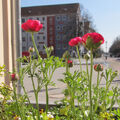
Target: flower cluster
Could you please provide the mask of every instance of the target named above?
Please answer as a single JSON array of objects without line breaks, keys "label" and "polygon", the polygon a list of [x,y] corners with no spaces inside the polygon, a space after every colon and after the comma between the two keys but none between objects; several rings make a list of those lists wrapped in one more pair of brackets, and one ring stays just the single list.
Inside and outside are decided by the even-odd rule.
[{"label": "flower cluster", "polygon": [[75,46],[80,44],[81,42],[88,50],[92,49],[96,49],[100,47],[100,45],[104,43],[104,39],[102,35],[98,33],[94,33],[96,32],[92,33],[88,33],[86,34],[81,38],[82,37],[77,37],[73,38],[69,41],[69,45],[71,46]]}]

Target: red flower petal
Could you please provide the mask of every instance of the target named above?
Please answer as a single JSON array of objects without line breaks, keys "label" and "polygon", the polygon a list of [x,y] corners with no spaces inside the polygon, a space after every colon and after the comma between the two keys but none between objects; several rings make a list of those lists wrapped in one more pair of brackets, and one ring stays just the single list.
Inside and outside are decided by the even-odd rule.
[{"label": "red flower petal", "polygon": [[22,26],[21,26],[24,31],[28,31],[29,29],[29,28],[26,23],[23,23]]},{"label": "red flower petal", "polygon": [[71,46],[75,46],[82,42],[82,38],[80,37],[74,37],[76,38],[72,38],[69,42],[70,47]]}]

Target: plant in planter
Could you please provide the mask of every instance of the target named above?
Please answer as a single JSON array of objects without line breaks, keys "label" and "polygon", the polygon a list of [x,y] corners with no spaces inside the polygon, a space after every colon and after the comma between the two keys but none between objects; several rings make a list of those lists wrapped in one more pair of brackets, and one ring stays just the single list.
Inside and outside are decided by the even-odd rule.
[{"label": "plant in planter", "polygon": [[[22,24],[22,26],[23,30],[24,30],[31,33],[32,37],[33,46],[38,57],[38,60],[32,59],[31,54],[30,54],[29,58],[29,62],[28,65],[23,68],[20,68],[20,78],[21,84],[25,94],[26,95],[30,105],[30,101],[26,91],[24,87],[23,80],[25,75],[28,74],[32,81],[33,88],[35,96],[37,109],[38,112],[37,115],[38,120],[40,120],[39,110],[38,101],[38,94],[41,89],[41,88],[45,86],[46,92],[46,115],[48,111],[49,98],[48,93],[48,85],[54,85],[54,84],[51,80],[54,72],[58,67],[62,67],[63,66],[62,59],[59,59],[61,58],[51,56],[51,52],[53,51],[53,47],[45,47],[45,52],[46,50],[47,57],[46,59],[42,59],[42,58],[39,54],[38,50],[35,43],[34,36],[35,32],[37,32],[42,28],[42,24],[37,20],[27,20],[26,22]],[[35,87],[34,78],[37,78],[38,85],[37,88]],[[17,61],[22,62],[23,60],[23,58],[19,58],[19,60]],[[33,51],[30,47],[29,52],[32,53]],[[24,59],[26,59],[25,56]]]},{"label": "plant in planter", "polygon": [[[112,109],[116,102],[119,106],[120,104],[119,96],[120,90],[117,86],[111,87],[112,82],[117,75],[117,71],[112,71],[112,69],[107,69],[103,71],[103,67],[100,63],[93,66],[93,51],[99,48],[104,42],[104,38],[98,33],[89,33],[85,34],[82,38],[78,37],[72,38],[68,44],[72,47],[76,47],[80,65],[80,70],[71,72],[71,67],[74,65],[72,60],[70,60],[70,55],[68,51],[65,52],[63,56],[65,61],[63,64],[63,60],[57,57],[51,56],[51,52],[53,51],[53,47],[45,47],[47,57],[44,59],[40,56],[34,40],[34,34],[42,29],[42,24],[37,20],[27,20],[22,26],[23,30],[30,33],[32,37],[33,47],[35,48],[29,48],[29,56],[25,57],[19,58],[18,59],[19,64],[27,60],[27,64],[19,69],[18,78],[16,73],[10,74],[13,87],[13,90],[4,85],[0,86],[0,92],[3,96],[1,104],[0,112],[1,116],[0,116],[2,120],[9,120],[13,119],[15,120],[19,119],[24,120],[78,120],[113,120],[116,115],[119,120],[119,109],[113,112]],[[52,82],[52,77],[56,69],[64,66],[66,67],[66,71],[64,74],[64,78],[59,80],[68,86],[64,91],[64,98],[55,108],[51,108],[51,113],[48,112],[50,109],[48,109],[49,103],[49,98],[48,85],[55,85],[53,81]],[[30,77],[32,84],[35,98],[36,102],[36,108],[33,108],[25,87],[24,86],[24,78],[26,74]],[[46,90],[46,108],[45,112],[39,110],[39,105],[38,101],[39,93],[44,86]],[[82,68],[81,60],[79,52],[79,48],[82,44],[89,51],[90,55],[87,53],[84,57],[86,61],[86,72]],[[21,96],[16,94],[16,82],[19,77],[22,88],[25,94]],[[96,80],[97,84],[95,85],[92,84],[93,74],[93,67],[97,75]],[[105,81],[105,87],[101,87],[100,84],[102,79],[106,80]],[[38,59],[34,59],[33,55],[34,49]],[[4,67],[0,67],[0,75],[4,71]],[[90,58],[90,72],[88,66],[88,61]],[[11,100],[10,104],[7,104],[7,100]],[[35,78],[37,82],[37,85],[35,85]]]}]

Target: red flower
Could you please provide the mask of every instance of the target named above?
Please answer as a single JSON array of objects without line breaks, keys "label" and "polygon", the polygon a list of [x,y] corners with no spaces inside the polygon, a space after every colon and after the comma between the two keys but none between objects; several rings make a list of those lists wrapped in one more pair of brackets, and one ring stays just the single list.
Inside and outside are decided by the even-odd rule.
[{"label": "red flower", "polygon": [[75,46],[79,44],[80,43],[82,43],[82,38],[80,37],[74,37],[76,38],[72,38],[69,42],[70,47],[71,46]]},{"label": "red flower", "polygon": [[39,22],[41,21],[35,20],[29,20],[31,19],[27,20],[25,23],[21,24],[23,25],[21,26],[24,31],[31,32],[36,32],[40,31],[40,29],[44,26]]},{"label": "red flower", "polygon": [[16,75],[17,74],[13,73],[11,75],[11,80],[14,81],[16,80]]},{"label": "red flower", "polygon": [[69,67],[73,67],[73,61],[72,60],[68,60],[67,62],[69,66]]},{"label": "red flower", "polygon": [[22,51],[22,57],[27,56],[25,57],[29,57],[30,53],[28,51],[24,51],[23,53]]},{"label": "red flower", "polygon": [[101,71],[103,71],[103,65],[99,64],[95,64],[94,66],[94,70],[98,72]]},{"label": "red flower", "polygon": [[70,64],[71,63],[72,65],[72,60],[68,60],[68,64]]},{"label": "red flower", "polygon": [[91,49],[89,48],[97,49],[100,45],[104,43],[104,39],[102,35],[98,33],[94,33],[96,32],[92,33],[88,33],[86,34],[82,37],[82,41],[83,45],[85,45],[86,48]]}]

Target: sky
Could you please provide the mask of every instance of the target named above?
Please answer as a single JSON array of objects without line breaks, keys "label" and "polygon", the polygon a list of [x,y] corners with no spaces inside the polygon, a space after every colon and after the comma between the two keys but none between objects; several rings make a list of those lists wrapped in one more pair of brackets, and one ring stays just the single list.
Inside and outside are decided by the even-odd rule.
[{"label": "sky", "polygon": [[102,46],[103,50],[106,51],[106,41],[107,43],[107,52],[114,41],[116,37],[120,35],[120,0],[21,0],[21,7],[32,6],[50,5],[61,4],[74,3],[78,3],[82,4],[84,8],[92,17],[93,23],[96,27],[97,32],[101,34],[104,38],[105,39],[105,43]]}]

